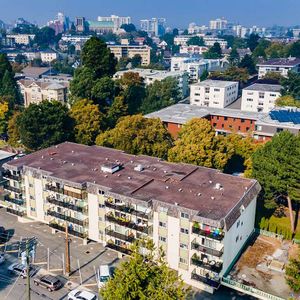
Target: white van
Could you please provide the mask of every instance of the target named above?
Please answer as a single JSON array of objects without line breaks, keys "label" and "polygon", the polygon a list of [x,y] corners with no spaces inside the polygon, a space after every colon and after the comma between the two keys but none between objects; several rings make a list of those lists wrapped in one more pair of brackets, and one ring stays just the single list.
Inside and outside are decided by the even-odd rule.
[{"label": "white van", "polygon": [[100,265],[97,276],[98,278],[98,287],[99,289],[103,287],[106,282],[111,278],[111,274],[109,265]]}]

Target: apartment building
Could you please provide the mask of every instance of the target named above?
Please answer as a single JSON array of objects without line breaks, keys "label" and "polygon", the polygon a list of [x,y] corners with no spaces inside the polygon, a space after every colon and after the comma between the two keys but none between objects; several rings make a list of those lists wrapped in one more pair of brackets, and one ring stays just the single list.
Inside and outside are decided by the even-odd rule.
[{"label": "apartment building", "polygon": [[257,64],[258,72],[258,79],[263,78],[266,74],[270,72],[274,72],[278,73],[284,77],[287,77],[289,71],[300,73],[300,58],[290,57],[288,58],[276,58],[263,62]]},{"label": "apartment building", "polygon": [[280,85],[262,84],[256,83],[243,89],[242,93],[241,110],[257,112],[264,112],[266,113],[270,111],[275,107],[276,101],[281,95],[281,91],[282,87]]},{"label": "apartment building", "polygon": [[34,34],[8,34],[6,37],[8,43],[14,45],[14,44],[23,45],[28,45],[34,40],[35,36]]},{"label": "apartment building", "polygon": [[227,29],[227,27],[228,21],[223,18],[217,18],[219,19],[211,20],[210,19],[209,26],[210,30],[222,30]]},{"label": "apartment building", "polygon": [[151,238],[156,246],[164,249],[169,267],[176,270],[186,283],[196,288],[212,292],[220,286],[222,276],[226,273],[253,232],[256,207],[256,200],[260,187],[256,181],[223,174],[216,170],[193,165],[168,163],[153,157],[129,155],[121,151],[102,147],[63,143],[4,164],[6,182],[1,203],[9,213],[47,223],[54,231],[64,231],[68,225],[69,234],[101,243],[107,247],[125,255],[131,253],[130,245],[137,239]]},{"label": "apartment building", "polygon": [[223,39],[211,36],[204,36],[203,38],[205,45],[205,46],[210,47],[212,47],[215,43],[219,43],[219,44],[221,48],[222,49],[226,49],[228,45],[227,41]]},{"label": "apartment building", "polygon": [[176,54],[171,57],[171,71],[183,71],[188,73],[191,82],[197,82],[200,78],[204,71],[209,71],[207,72],[214,71],[223,70],[227,68],[228,64],[227,60],[219,59],[203,59],[200,55],[196,54],[191,55],[189,54]]},{"label": "apartment building", "polygon": [[151,36],[156,36],[154,37],[162,36],[165,32],[166,23],[166,19],[164,18],[151,18],[153,19],[148,19],[140,20],[140,26],[141,30],[147,32],[148,35]]},{"label": "apartment building", "polygon": [[121,71],[116,72],[113,77],[115,79],[121,79],[121,78],[124,74],[129,72],[138,73],[140,77],[144,79],[144,81],[145,85],[149,85],[155,82],[156,81],[161,81],[171,77],[172,78],[176,79],[178,83],[178,88],[180,92],[183,97],[187,97],[189,93],[189,80],[188,73],[183,71],[164,71],[160,70],[144,69],[137,68],[133,69]]},{"label": "apartment building", "polygon": [[54,51],[50,49],[48,50],[44,50],[40,52],[40,57],[42,61],[42,62],[46,63],[50,63],[58,58],[58,56],[57,52]]},{"label": "apartment building", "polygon": [[277,107],[267,113],[257,112],[243,111],[236,109],[193,106],[188,104],[176,104],[146,115],[147,118],[159,118],[164,124],[172,136],[176,139],[183,125],[194,118],[200,118],[207,119],[215,130],[216,135],[227,135],[233,132],[237,133],[243,136],[250,136],[259,141],[269,141],[277,133],[286,130],[296,135],[300,133],[300,109],[289,107]]},{"label": "apartment building", "polygon": [[195,55],[193,54],[199,55],[197,54],[201,55],[206,52],[207,52],[209,48],[204,46],[197,46],[193,45],[187,46],[187,45],[185,46],[180,46],[179,52],[180,54],[184,54]]},{"label": "apartment building", "polygon": [[37,104],[45,100],[54,100],[62,102],[66,102],[68,93],[69,82],[59,82],[54,80],[40,79],[33,80],[27,79],[22,79],[18,81],[18,85],[24,101],[24,106],[27,107],[33,103]]},{"label": "apartment building", "polygon": [[140,63],[144,66],[146,66],[150,64],[150,59],[151,47],[150,47],[146,45],[135,45],[122,44],[118,45],[109,45],[107,46],[114,55],[118,60],[125,57],[132,58],[136,55],[140,55],[142,59],[142,63]]},{"label": "apartment building", "polygon": [[238,95],[238,91],[239,83],[230,81],[210,80],[206,80],[201,82],[193,84],[190,87],[191,92],[190,93],[190,104],[193,105],[211,107],[219,108],[223,108],[229,105],[237,99]]}]

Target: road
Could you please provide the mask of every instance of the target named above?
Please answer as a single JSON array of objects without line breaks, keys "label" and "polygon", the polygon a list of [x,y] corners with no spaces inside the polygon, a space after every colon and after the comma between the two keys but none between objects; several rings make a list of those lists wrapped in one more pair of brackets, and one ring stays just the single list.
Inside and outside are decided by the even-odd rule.
[{"label": "road", "polygon": [[[0,265],[0,300],[21,300],[26,299],[26,279],[11,277],[7,272],[7,267],[12,263],[18,261],[18,242],[27,237],[36,237],[38,242],[34,262],[39,271],[37,275],[49,272],[54,275],[62,276],[63,256],[65,249],[64,233],[60,232],[53,234],[51,229],[45,224],[38,222],[23,223],[17,222],[17,217],[6,213],[5,209],[0,209],[0,226],[4,226],[6,230],[9,230],[10,238],[6,248],[6,260],[5,264]],[[64,286],[61,290],[50,293],[44,288],[35,286],[31,279],[32,296],[32,300],[44,299],[47,300],[55,300],[66,299],[69,291],[78,287],[97,293],[95,270],[102,264],[108,264],[116,266],[119,262],[118,256],[116,252],[104,248],[101,244],[95,243],[90,243],[84,246],[81,239],[73,237],[70,245],[71,253],[71,275],[67,280],[63,277],[59,277],[64,281]],[[212,295],[200,291],[195,298],[195,300],[205,299],[206,300],[214,299],[218,300],[241,299],[250,299],[231,290],[223,287],[216,294]],[[49,265],[48,262],[48,250],[49,252]],[[4,251],[4,245],[0,249]]]}]

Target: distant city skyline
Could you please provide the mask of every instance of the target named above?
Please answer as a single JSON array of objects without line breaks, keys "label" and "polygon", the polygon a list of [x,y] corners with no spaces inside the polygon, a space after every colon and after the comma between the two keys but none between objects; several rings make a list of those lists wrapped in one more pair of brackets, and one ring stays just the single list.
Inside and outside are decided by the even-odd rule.
[{"label": "distant city skyline", "polygon": [[36,22],[40,25],[46,24],[48,20],[53,19],[58,12],[62,12],[73,20],[75,16],[84,16],[88,19],[95,20],[100,15],[109,15],[114,14],[122,16],[131,16],[134,24],[139,25],[139,19],[155,17],[163,17],[167,18],[167,25],[171,27],[187,28],[188,24],[194,22],[200,25],[204,24],[208,24],[209,20],[221,17],[225,18],[232,22],[238,23],[247,26],[257,25],[258,26],[268,26],[277,25],[290,26],[300,24],[299,14],[300,8],[300,0],[253,0],[248,2],[239,0],[216,0],[212,1],[202,0],[192,0],[185,2],[177,0],[170,0],[162,1],[154,0],[150,1],[132,0],[125,1],[123,0],[89,0],[85,1],[79,0],[73,0],[70,6],[70,0],[52,0],[47,2],[36,0],[3,0],[2,7],[0,13],[0,20],[10,23],[17,19],[18,17],[22,17],[32,22]]}]

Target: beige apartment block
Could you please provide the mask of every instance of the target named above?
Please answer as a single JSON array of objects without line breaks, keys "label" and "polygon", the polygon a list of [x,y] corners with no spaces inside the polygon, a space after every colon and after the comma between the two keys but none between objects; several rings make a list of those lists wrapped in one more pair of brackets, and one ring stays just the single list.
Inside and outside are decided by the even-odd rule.
[{"label": "beige apartment block", "polygon": [[42,79],[36,80],[29,80],[23,79],[18,81],[19,87],[24,100],[24,105],[26,107],[33,103],[37,104],[45,100],[54,100],[62,102],[66,102],[67,98],[69,82],[61,82],[59,83],[55,81],[47,81]]},{"label": "beige apartment block", "polygon": [[222,277],[231,266],[254,231],[256,200],[260,187],[257,181],[223,174],[216,170],[193,165],[169,163],[153,157],[130,155],[118,150],[95,146],[87,146],[67,142],[34,153],[4,164],[6,181],[5,190],[0,205],[6,207],[7,211],[20,217],[27,217],[48,224],[55,231],[64,231],[67,225],[71,235],[101,243],[107,247],[124,255],[130,255],[132,243],[137,239],[148,238],[152,239],[157,247],[161,246],[165,250],[167,262],[170,268],[177,270],[187,284],[212,293],[220,286]]}]

